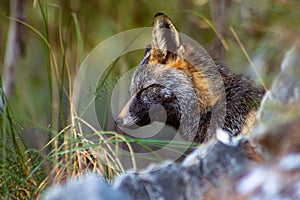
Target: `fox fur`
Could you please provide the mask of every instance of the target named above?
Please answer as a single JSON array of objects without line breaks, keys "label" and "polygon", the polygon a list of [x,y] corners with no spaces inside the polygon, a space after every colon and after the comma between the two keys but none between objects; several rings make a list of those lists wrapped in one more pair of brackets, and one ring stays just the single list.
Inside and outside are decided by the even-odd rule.
[{"label": "fox fur", "polygon": [[154,20],[151,45],[146,48],[145,55],[141,63],[136,70],[133,75],[130,88],[131,95],[129,100],[120,113],[116,121],[119,126],[127,127],[142,126],[150,124],[153,120],[150,116],[150,112],[155,112],[157,117],[154,120],[160,121],[159,117],[162,109],[154,109],[156,104],[162,106],[165,110],[167,116],[165,120],[166,124],[176,129],[185,140],[201,143],[207,141],[214,136],[217,129],[221,128],[233,136],[241,134],[244,128],[249,128],[249,123],[255,119],[255,113],[265,92],[263,87],[255,85],[253,81],[241,75],[237,75],[231,72],[225,65],[215,62],[200,45],[183,41],[171,20],[161,12],[155,15]]}]

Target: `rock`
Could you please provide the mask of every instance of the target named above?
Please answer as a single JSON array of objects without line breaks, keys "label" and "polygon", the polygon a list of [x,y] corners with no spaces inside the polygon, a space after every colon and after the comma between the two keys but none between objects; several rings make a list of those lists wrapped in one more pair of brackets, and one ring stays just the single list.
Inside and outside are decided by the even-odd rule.
[{"label": "rock", "polygon": [[[205,199],[218,200],[222,195],[222,199],[300,199],[300,121],[300,117],[297,118],[292,120],[287,123],[275,125],[272,127],[268,127],[268,131],[262,134],[258,141],[268,152],[268,158],[262,163],[246,170],[238,177],[229,178],[223,179],[219,179],[220,183],[219,187],[212,187],[206,190]],[[229,164],[227,168],[233,164]],[[244,160],[240,158],[239,160]],[[231,163],[227,161],[226,163]]]},{"label": "rock", "polygon": [[286,122],[292,119],[299,114],[300,106],[300,56],[300,42],[296,42],[296,44],[286,53],[284,58],[281,64],[281,72],[277,76],[272,85],[270,89],[263,98],[258,114],[259,128],[255,133],[258,135],[266,131],[264,130],[275,124],[281,124]]},{"label": "rock", "polygon": [[257,137],[255,139],[264,149],[270,157],[276,157],[276,156],[288,153],[295,152],[300,152],[300,117],[297,118],[289,121],[282,124],[273,124],[275,125],[269,127],[261,134]]},{"label": "rock", "polygon": [[46,191],[45,196],[41,199],[46,200],[121,200],[119,199],[126,200],[131,200],[127,196],[120,191],[114,189],[108,184],[99,175],[93,174],[89,174],[80,179],[74,181],[70,181],[66,184],[61,186],[52,187],[50,190]]},{"label": "rock", "polygon": [[298,153],[296,154],[288,154],[275,160],[276,161],[271,161],[261,166],[256,167],[250,171],[242,178],[236,183],[236,197],[243,199],[300,199],[300,154]]},{"label": "rock", "polygon": [[164,200],[170,199],[175,200],[203,199],[206,195],[207,191],[212,187],[218,187],[222,178],[235,179],[240,176],[254,164],[261,161],[261,157],[251,146],[248,140],[240,138],[235,145],[231,144],[223,143],[220,141],[213,141],[197,149],[190,155],[186,159],[182,165],[170,162],[165,162],[158,165],[151,166],[141,172],[127,173],[117,178],[113,186],[117,190],[119,190],[131,197],[132,199],[141,200],[155,199]]},{"label": "rock", "polygon": [[298,138],[300,126],[295,123],[300,118],[300,72],[300,43],[298,40],[293,47],[286,53],[281,65],[281,71],[274,81],[270,90],[266,94],[262,101],[258,114],[258,125],[253,134],[256,141],[261,144],[261,146],[267,150],[269,154],[274,156],[283,151],[287,152],[287,149],[295,148],[299,149],[300,141]]}]

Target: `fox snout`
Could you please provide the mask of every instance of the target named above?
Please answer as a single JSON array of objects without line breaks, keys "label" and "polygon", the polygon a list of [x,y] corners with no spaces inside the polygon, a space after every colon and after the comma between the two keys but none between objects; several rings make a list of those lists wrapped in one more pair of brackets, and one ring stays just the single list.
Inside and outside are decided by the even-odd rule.
[{"label": "fox snout", "polygon": [[141,126],[148,125],[155,121],[163,122],[167,124],[175,126],[175,124],[179,124],[180,116],[180,112],[179,103],[173,92],[167,88],[161,85],[157,84],[153,84],[134,93],[126,104],[121,111],[115,121],[117,125],[126,128],[135,129]]},{"label": "fox snout", "polygon": [[144,110],[143,114],[137,115],[134,114],[130,109],[132,101],[128,101],[119,114],[115,122],[118,126],[131,129],[136,129],[140,127],[141,126],[147,125],[151,123],[151,121],[146,110]]},{"label": "fox snout", "polygon": [[120,126],[125,127],[131,124],[132,123],[128,123],[129,120],[128,119],[130,118],[129,109],[129,103],[128,101],[126,105],[125,105],[115,121],[116,124]]}]

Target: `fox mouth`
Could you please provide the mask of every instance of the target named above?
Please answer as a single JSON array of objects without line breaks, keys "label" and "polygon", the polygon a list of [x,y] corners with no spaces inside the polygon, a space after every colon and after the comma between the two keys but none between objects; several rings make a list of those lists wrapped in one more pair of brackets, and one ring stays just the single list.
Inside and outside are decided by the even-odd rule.
[{"label": "fox mouth", "polygon": [[[132,117],[131,116],[126,119],[119,117],[115,120],[115,122],[117,126],[133,130],[135,130],[143,126],[151,124],[151,120],[148,114],[145,114],[140,120],[136,118]],[[130,118],[132,119],[127,119]]]},{"label": "fox mouth", "polygon": [[137,129],[140,127],[152,124],[154,122],[166,122],[166,114],[163,107],[159,105],[153,105],[149,110],[139,114],[137,118],[137,116],[135,117],[131,115],[128,116],[124,118],[118,117],[115,122],[116,122],[117,125],[121,127],[126,128],[133,130]]}]

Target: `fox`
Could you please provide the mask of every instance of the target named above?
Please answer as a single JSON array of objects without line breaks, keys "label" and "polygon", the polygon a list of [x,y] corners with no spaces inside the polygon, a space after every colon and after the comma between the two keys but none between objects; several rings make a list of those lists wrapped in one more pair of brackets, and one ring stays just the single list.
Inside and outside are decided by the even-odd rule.
[{"label": "fox", "polygon": [[[163,13],[158,13],[154,16],[151,43],[146,47],[144,57],[139,65],[135,70],[132,77],[130,87],[130,97],[127,103],[123,107],[115,121],[119,127],[134,128],[148,125],[155,121],[160,121],[176,130],[184,140],[200,143],[206,142],[215,136],[217,129],[222,129],[231,136],[235,136],[247,133],[254,126],[256,119],[256,113],[265,91],[263,87],[257,84],[250,78],[240,74],[235,74],[224,64],[215,60],[200,46],[191,41],[186,41],[181,36],[173,23],[169,17]],[[164,110],[166,117],[160,117],[163,113]]]}]

